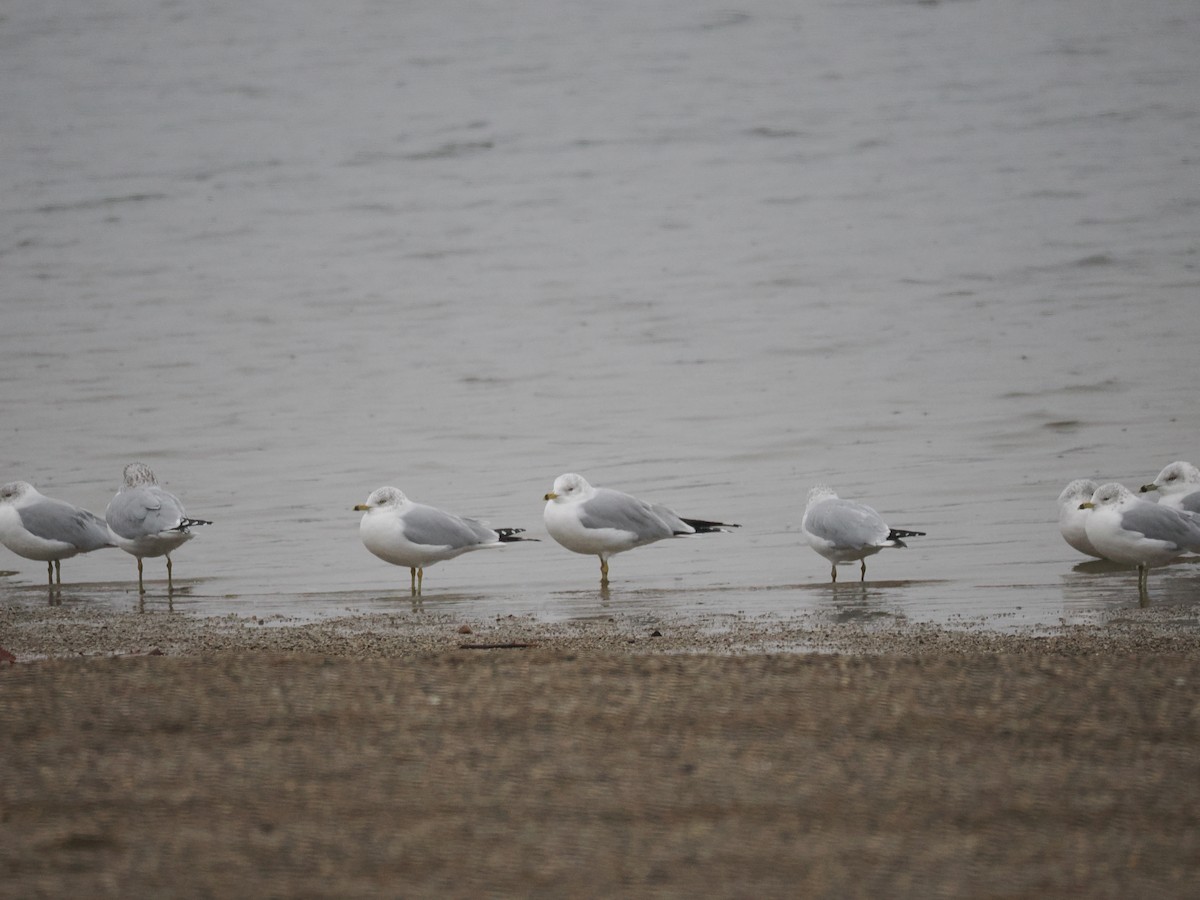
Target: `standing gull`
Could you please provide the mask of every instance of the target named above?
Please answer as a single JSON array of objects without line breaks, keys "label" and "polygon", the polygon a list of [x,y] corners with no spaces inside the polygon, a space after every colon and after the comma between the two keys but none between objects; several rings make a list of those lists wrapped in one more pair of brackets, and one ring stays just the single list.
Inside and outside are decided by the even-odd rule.
[{"label": "standing gull", "polygon": [[1086,555],[1103,559],[1103,555],[1093,546],[1086,533],[1086,523],[1090,510],[1081,509],[1081,504],[1090,500],[1098,485],[1090,479],[1076,479],[1069,483],[1059,495],[1059,528],[1063,538],[1072,548]]},{"label": "standing gull", "polygon": [[801,526],[801,530],[809,545],[818,553],[831,561],[831,580],[837,582],[836,564],[861,561],[861,581],[865,581],[866,557],[874,554],[886,547],[906,547],[902,538],[924,536],[924,532],[904,530],[890,528],[873,508],[856,502],[840,499],[831,488],[819,484],[810,490]]},{"label": "standing gull", "polygon": [[189,528],[212,523],[210,521],[185,517],[182,502],[175,496],[159,486],[152,470],[142,463],[131,463],[124,468],[124,484],[107,506],[105,517],[117,545],[137,559],[140,593],[145,593],[143,578],[143,558],[166,556],[169,592],[173,590],[171,553],[194,536]]},{"label": "standing gull", "polygon": [[11,551],[24,558],[47,562],[49,584],[61,583],[61,560],[102,548],[116,546],[103,521],[92,513],[66,502],[44,496],[29,483],[17,481],[0,486],[0,541]]},{"label": "standing gull", "polygon": [[411,588],[414,595],[421,594],[424,568],[470,551],[500,547],[508,543],[537,539],[518,537],[525,529],[518,528],[492,529],[479,520],[457,516],[434,507],[410,501],[398,488],[386,486],[372,492],[365,503],[356,505],[353,510],[364,512],[360,525],[360,538],[371,553],[389,563],[410,568]]},{"label": "standing gull", "polygon": [[1188,462],[1177,461],[1166,466],[1152,483],[1146,484],[1140,488],[1141,493],[1156,492],[1160,498],[1159,503],[1164,506],[1196,513],[1200,513],[1200,469]]},{"label": "standing gull", "polygon": [[601,587],[608,586],[608,559],[615,554],[664,539],[702,533],[725,532],[740,526],[712,521],[682,518],[664,505],[652,504],[616,490],[592,487],[580,474],[568,473],[559,476],[545,497],[544,522],[549,534],[561,545],[572,552],[600,557]]},{"label": "standing gull", "polygon": [[1200,551],[1200,519],[1189,513],[1140,499],[1119,483],[1109,483],[1098,487],[1090,500],[1081,504],[1081,508],[1090,511],[1086,523],[1087,536],[1096,549],[1111,561],[1138,566],[1140,594],[1145,598],[1149,568],[1165,565],[1188,551]]}]

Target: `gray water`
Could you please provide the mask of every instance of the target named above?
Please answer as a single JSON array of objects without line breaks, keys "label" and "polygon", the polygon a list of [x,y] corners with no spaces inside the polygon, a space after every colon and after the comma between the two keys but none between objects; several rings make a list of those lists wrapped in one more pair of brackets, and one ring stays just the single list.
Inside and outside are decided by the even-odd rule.
[{"label": "gray water", "polygon": [[[903,2],[515,2],[495,3],[8,0],[0,15],[0,480],[22,480],[101,513],[129,461],[144,460],[208,527],[175,555],[177,612],[305,617],[409,608],[408,573],[371,557],[359,542],[353,505],[387,483],[416,499],[546,538],[441,564],[426,572],[424,608],[554,619],[611,615],[789,615],[810,611],[1004,628],[1082,620],[1138,605],[1134,573],[1084,561],[1058,537],[1054,499],[1069,479],[1085,476],[1140,485],[1173,459],[1200,460],[1194,415],[1200,250],[1200,10],[1192,0]],[[558,548],[541,527],[542,495],[565,470],[670,505],[685,515],[741,522],[740,533],[667,542],[614,558],[612,594],[600,596],[596,561]],[[798,535],[806,491],[817,481],[877,507],[891,524],[929,534],[869,560],[869,584],[828,585],[828,565]],[[112,550],[64,562],[64,601],[137,608],[134,559]],[[45,603],[44,566],[0,549],[0,600]],[[1151,597],[1189,616],[1200,593],[1200,567],[1186,562],[1151,574]],[[147,609],[166,608],[162,580],[151,583]]]}]

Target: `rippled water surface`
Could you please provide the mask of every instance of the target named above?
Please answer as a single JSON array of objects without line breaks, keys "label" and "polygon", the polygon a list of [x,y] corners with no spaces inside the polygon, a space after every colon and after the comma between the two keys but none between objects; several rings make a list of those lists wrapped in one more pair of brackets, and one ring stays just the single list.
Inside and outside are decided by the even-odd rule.
[{"label": "rippled water surface", "polygon": [[[12,0],[0,15],[0,480],[22,479],[101,513],[129,460],[143,460],[211,526],[176,555],[177,611],[309,617],[410,606],[407,572],[379,562],[360,545],[353,505],[387,483],[416,499],[543,536],[540,499],[558,473],[572,470],[694,515],[743,523],[740,533],[670,542],[616,557],[610,596],[597,593],[597,563],[546,540],[444,562],[426,572],[424,607],[556,619],[614,614],[788,614],[822,607],[844,617],[1051,625],[1137,604],[1135,574],[1084,562],[1057,536],[1055,497],[1080,475],[1141,485],[1172,459],[1200,460],[1195,415],[1200,312],[1200,5],[1175,2],[927,2],[571,3],[291,3]],[[869,584],[828,585],[828,567],[798,536],[806,490],[820,480],[928,537],[869,561]],[[117,550],[64,562],[64,601],[137,607],[134,560]],[[0,549],[0,598],[45,602],[44,567]],[[1184,563],[1151,574],[1153,602],[1190,606],[1200,595],[1200,566]],[[166,607],[157,581],[145,607]]]}]

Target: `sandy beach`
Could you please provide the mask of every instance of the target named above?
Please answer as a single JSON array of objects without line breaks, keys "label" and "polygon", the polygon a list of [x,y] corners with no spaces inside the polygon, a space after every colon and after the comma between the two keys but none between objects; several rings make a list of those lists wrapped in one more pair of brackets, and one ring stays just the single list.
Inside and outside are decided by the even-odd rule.
[{"label": "sandy beach", "polygon": [[1185,612],[1142,609],[1101,624],[1014,635],[919,626],[879,628],[806,620],[591,622],[549,625],[508,617],[466,622],[436,615],[361,616],[313,623],[6,606],[0,609],[0,642],[17,660],[0,669],[0,793],[2,890],[5,896],[1018,896],[1188,896],[1200,875],[1199,639]]}]

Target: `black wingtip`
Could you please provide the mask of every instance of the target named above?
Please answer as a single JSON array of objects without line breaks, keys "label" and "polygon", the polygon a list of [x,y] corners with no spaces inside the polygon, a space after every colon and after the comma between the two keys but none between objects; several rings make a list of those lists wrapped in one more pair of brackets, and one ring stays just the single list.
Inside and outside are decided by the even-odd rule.
[{"label": "black wingtip", "polygon": [[204,520],[188,518],[183,518],[178,526],[171,530],[183,532],[187,532],[191,527],[196,526],[212,524],[212,522],[208,520]]},{"label": "black wingtip", "polygon": [[693,519],[681,518],[682,521],[694,529],[694,533],[708,533],[725,532],[733,528],[737,528],[742,527],[738,524],[717,522],[713,521]]},{"label": "black wingtip", "polygon": [[926,533],[917,531],[898,529],[889,529],[888,541],[898,541],[902,538],[907,538],[926,535]]},{"label": "black wingtip", "polygon": [[503,543],[522,541],[538,541],[541,539],[519,536],[526,531],[522,528],[500,528],[494,529],[499,537],[499,541]]}]

